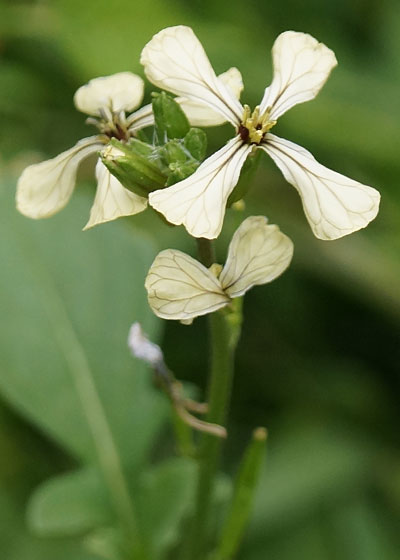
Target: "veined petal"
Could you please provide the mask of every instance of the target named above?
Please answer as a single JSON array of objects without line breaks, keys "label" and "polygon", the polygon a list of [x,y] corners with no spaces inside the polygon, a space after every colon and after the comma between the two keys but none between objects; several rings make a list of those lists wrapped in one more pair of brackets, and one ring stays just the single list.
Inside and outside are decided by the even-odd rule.
[{"label": "veined petal", "polygon": [[293,243],[287,236],[280,231],[278,226],[267,224],[267,219],[262,216],[251,216],[242,223],[235,233],[229,246],[228,257],[219,279],[225,292],[232,298],[241,296],[253,286],[268,283],[278,277],[289,266],[293,253]]},{"label": "veined petal", "polygon": [[130,115],[127,119],[127,124],[131,132],[143,129],[154,124],[154,117],[152,109],[152,104],[147,104],[136,111]]},{"label": "veined petal", "polygon": [[314,233],[318,238],[326,240],[336,239],[363,228],[376,217],[379,209],[380,195],[377,190],[346,177],[325,167],[316,161],[312,154],[300,146],[271,134],[267,134],[265,142],[261,147],[270,155],[284,175],[285,179],[297,189],[302,199],[304,211]]},{"label": "veined petal", "polygon": [[[187,98],[179,97],[175,99],[180,105],[188,118],[191,125],[204,127],[209,126],[215,126],[223,124],[226,122],[226,118],[221,114],[213,110],[209,106]],[[218,79],[221,80],[237,99],[239,99],[244,86],[243,85],[242,77],[240,72],[237,68],[233,67],[218,76]]]},{"label": "veined petal", "polygon": [[288,31],[279,35],[275,42],[272,50],[274,74],[272,83],[265,91],[260,107],[260,115],[264,113],[268,107],[272,107],[269,120],[275,120],[293,106],[315,98],[327,79],[332,69],[338,64],[334,52],[308,34],[292,31]]},{"label": "veined petal", "polygon": [[[182,97],[178,97],[174,100],[179,103],[189,120],[192,126],[214,126],[224,124],[227,120],[219,113],[214,111],[207,105],[200,103]],[[154,124],[154,118],[152,110],[152,104],[147,104],[127,118],[128,125],[131,131],[139,130]],[[235,97],[239,100],[243,85],[242,77],[240,71],[233,67],[218,76],[218,77],[232,92]]]},{"label": "veined petal", "polygon": [[[91,209],[89,221],[84,228],[84,231],[96,225],[106,222],[111,221],[123,216],[133,215],[141,212],[147,208],[147,199],[139,196],[125,188],[107,169],[100,159],[99,159],[96,165],[97,188],[94,202]],[[113,148],[113,151],[123,154],[120,150]]]},{"label": "veined petal", "polygon": [[95,78],[91,80],[85,85],[79,88],[74,95],[74,102],[77,109],[87,114],[99,117],[101,109],[107,108],[113,112],[117,113],[123,111],[129,112],[135,109],[141,102],[143,98],[144,88],[144,82],[140,77],[130,72],[121,72],[108,76]]},{"label": "veined petal", "polygon": [[67,203],[73,191],[75,185],[77,169],[81,161],[91,154],[100,150],[104,145],[99,136],[94,136],[80,141],[72,148],[49,160],[29,166],[24,170],[17,183],[16,202],[18,210],[26,216],[37,219],[51,216],[63,208]]},{"label": "veined petal", "polygon": [[163,30],[156,34],[144,48],[141,55],[141,62],[144,66],[147,78],[154,84],[162,89],[169,91],[177,95],[206,105],[223,116],[223,119],[238,127],[244,109],[231,91],[222,81],[218,79],[200,42],[190,27],[182,26],[175,26]]},{"label": "veined petal", "polygon": [[161,318],[167,319],[186,320],[212,312],[228,304],[230,299],[223,291],[217,278],[206,268],[200,263],[191,257],[180,251],[168,249],[158,254],[150,269],[145,284],[148,294],[148,301],[154,313]]},{"label": "veined petal", "polygon": [[248,154],[252,149],[251,145],[243,143],[239,136],[229,141],[226,145],[203,162],[193,175],[170,187],[152,192],[149,196],[149,204],[164,215],[168,221],[176,225],[184,225],[189,233],[195,237],[204,237],[210,239],[217,238],[222,228],[227,200],[239,178],[240,171]]}]

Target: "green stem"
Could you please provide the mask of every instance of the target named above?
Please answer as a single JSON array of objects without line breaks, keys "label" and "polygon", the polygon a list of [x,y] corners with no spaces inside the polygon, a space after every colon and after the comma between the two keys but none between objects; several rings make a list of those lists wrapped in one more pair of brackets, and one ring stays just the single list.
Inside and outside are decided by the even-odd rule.
[{"label": "green stem", "polygon": [[[232,336],[232,325],[226,310],[222,310],[209,315],[211,357],[211,366],[208,393],[208,409],[207,421],[215,424],[224,425],[227,419],[234,369],[234,352],[237,338]],[[215,479],[218,469],[223,439],[204,433],[200,442],[199,461],[199,474],[196,498],[196,507],[193,522],[190,545],[190,560],[204,559],[209,531],[210,513],[212,502]],[[214,261],[212,243],[202,238],[199,242],[199,253],[205,266],[209,266]]]}]

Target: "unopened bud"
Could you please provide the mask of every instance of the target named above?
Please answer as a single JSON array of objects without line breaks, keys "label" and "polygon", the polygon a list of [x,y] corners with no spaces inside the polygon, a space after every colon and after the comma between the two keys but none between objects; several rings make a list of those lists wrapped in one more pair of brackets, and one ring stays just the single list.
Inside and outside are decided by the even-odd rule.
[{"label": "unopened bud", "polygon": [[153,98],[152,105],[155,123],[156,140],[158,144],[163,144],[172,139],[184,138],[188,132],[190,127],[189,122],[185,114],[177,102],[170,96],[163,92],[159,93],[153,93]]}]

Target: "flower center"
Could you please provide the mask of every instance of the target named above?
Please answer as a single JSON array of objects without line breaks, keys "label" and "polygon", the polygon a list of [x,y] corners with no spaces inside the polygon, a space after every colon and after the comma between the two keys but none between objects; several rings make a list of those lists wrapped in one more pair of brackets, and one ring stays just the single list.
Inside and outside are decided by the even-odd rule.
[{"label": "flower center", "polygon": [[254,144],[260,144],[264,138],[265,135],[277,122],[270,120],[271,107],[268,107],[266,111],[260,116],[259,106],[256,106],[252,114],[249,105],[244,105],[244,110],[241,124],[239,126],[238,132],[242,140],[247,143]]},{"label": "flower center", "polygon": [[108,108],[103,108],[99,110],[100,116],[98,117],[91,117],[86,120],[86,123],[96,126],[100,132],[109,138],[115,138],[126,143],[132,135],[129,130],[124,110],[118,113],[112,111]]}]

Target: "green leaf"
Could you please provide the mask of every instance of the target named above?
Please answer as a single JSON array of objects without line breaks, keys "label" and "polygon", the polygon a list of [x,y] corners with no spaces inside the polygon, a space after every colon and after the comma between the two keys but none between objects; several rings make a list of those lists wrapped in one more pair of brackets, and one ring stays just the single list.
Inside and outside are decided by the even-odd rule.
[{"label": "green leaf", "polygon": [[165,557],[165,553],[178,541],[180,525],[183,519],[189,512],[193,504],[196,473],[196,465],[193,460],[181,458],[171,459],[143,474],[138,491],[138,509],[142,530],[152,545],[155,557],[160,559]]},{"label": "green leaf", "polygon": [[318,511],[321,503],[327,503],[341,496],[346,497],[351,489],[357,484],[361,484],[368,469],[368,464],[373,458],[372,450],[355,439],[343,434],[334,428],[326,426],[320,428],[306,424],[301,427],[297,421],[297,425],[279,432],[275,431],[274,444],[270,444],[268,465],[261,477],[254,505],[253,518],[255,524],[249,528],[254,538],[265,538],[274,531],[279,530],[303,519],[305,515]]},{"label": "green leaf", "polygon": [[96,560],[96,557],[84,551],[80,545],[75,540],[68,538],[47,540],[37,537],[27,530],[21,509],[20,498],[13,498],[7,489],[3,488],[0,492],[0,517],[2,521],[0,527],[1,557],[8,560],[56,560]]},{"label": "green leaf", "polygon": [[155,127],[156,139],[158,144],[164,144],[170,139],[175,139],[184,138],[188,132],[190,127],[189,122],[185,114],[177,102],[170,96],[164,92],[159,93],[153,93],[153,99],[152,104],[155,123]]},{"label": "green leaf", "polygon": [[[14,208],[14,189],[2,186],[0,194],[1,204],[0,236],[8,242],[1,245],[0,254],[3,270],[0,280],[0,300],[3,319],[0,326],[0,392],[11,405],[81,463],[98,469],[107,485],[108,496],[113,506],[112,515],[128,516],[130,497],[129,482],[146,461],[159,429],[167,414],[167,402],[153,389],[149,375],[141,363],[134,361],[127,350],[126,339],[130,323],[139,320],[148,334],[154,339],[156,323],[147,306],[143,281],[155,253],[155,246],[150,237],[144,238],[137,232],[125,227],[122,220],[84,232],[80,231],[89,211],[89,202],[76,194],[68,208],[50,220],[33,221],[19,215]],[[52,498],[48,489],[48,501],[55,500],[60,489],[55,486],[56,494]],[[72,532],[69,522],[64,531]]]},{"label": "green leaf", "polygon": [[111,505],[105,489],[105,484],[98,470],[92,468],[88,468],[56,477],[45,482],[34,492],[28,505],[28,522],[33,531],[42,536],[57,536],[61,535],[83,533],[95,527],[111,524],[113,520]]}]

